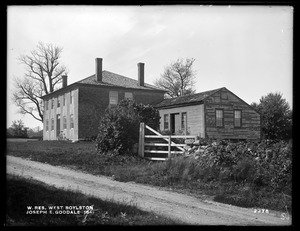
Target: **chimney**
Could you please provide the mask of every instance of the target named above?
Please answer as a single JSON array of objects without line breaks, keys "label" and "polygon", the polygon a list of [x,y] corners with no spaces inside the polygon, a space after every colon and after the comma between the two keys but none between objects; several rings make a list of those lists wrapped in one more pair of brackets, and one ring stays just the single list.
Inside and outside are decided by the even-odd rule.
[{"label": "chimney", "polygon": [[144,86],[144,63],[140,63],[136,64],[138,65],[138,82],[139,86]]},{"label": "chimney", "polygon": [[63,75],[62,78],[62,86],[63,88],[67,86],[67,78],[68,76],[67,75]]},{"label": "chimney", "polygon": [[99,82],[103,81],[102,80],[102,58],[96,58],[95,61],[95,80]]}]

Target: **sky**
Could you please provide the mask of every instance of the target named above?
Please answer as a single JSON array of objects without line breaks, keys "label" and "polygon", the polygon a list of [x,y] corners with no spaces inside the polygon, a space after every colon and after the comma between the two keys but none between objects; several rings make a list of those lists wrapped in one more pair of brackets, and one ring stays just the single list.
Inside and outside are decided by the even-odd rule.
[{"label": "sky", "polygon": [[35,49],[39,42],[48,43],[63,47],[61,63],[68,67],[68,85],[94,74],[95,70],[95,58],[103,58],[103,69],[132,78],[137,80],[137,63],[141,62],[145,63],[145,82],[151,84],[160,77],[166,66],[180,58],[195,58],[193,68],[196,72],[194,89],[199,92],[225,87],[249,104],[254,102],[258,103],[260,98],[272,92],[280,92],[292,108],[293,100],[292,82],[293,78],[293,6],[239,6],[235,5],[227,6],[197,5],[176,5],[172,6],[7,6],[7,127],[11,126],[13,120],[23,120],[26,127],[34,128],[38,126],[42,127],[42,123],[34,119],[29,115],[18,114],[18,109],[12,102],[13,78],[23,78],[26,68],[17,60],[20,55],[28,54]]}]

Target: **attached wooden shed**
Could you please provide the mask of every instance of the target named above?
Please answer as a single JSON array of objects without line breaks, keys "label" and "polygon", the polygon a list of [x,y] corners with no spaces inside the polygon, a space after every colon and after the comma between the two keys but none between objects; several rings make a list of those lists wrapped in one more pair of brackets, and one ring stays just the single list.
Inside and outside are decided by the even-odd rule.
[{"label": "attached wooden shed", "polygon": [[214,139],[229,139],[252,140],[261,140],[261,118],[259,113],[248,104],[226,88],[224,87],[217,89],[203,92],[192,95],[184,96],[176,98],[166,99],[155,106],[159,111],[161,117],[160,130],[165,131],[167,130],[172,132],[172,134],[182,134],[197,135],[203,138]]}]

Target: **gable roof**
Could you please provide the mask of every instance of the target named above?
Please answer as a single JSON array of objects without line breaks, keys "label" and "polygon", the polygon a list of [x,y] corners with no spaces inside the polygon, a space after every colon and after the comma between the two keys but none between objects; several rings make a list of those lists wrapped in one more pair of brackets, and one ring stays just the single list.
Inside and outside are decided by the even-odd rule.
[{"label": "gable roof", "polygon": [[224,88],[219,88],[217,89],[211,90],[194,94],[192,95],[188,95],[175,98],[165,99],[154,107],[159,108],[186,105],[191,104],[195,104],[200,103],[207,97]]},{"label": "gable roof", "polygon": [[144,82],[144,86],[140,86],[138,82],[138,80],[133,79],[111,72],[103,70],[102,73],[102,81],[96,81],[96,79],[95,74],[83,79],[78,81],[63,88],[61,88],[53,92],[43,96],[41,98],[55,94],[75,86],[82,85],[98,86],[111,87],[117,87],[133,89],[148,90],[152,91],[167,92],[155,86],[145,83]]}]

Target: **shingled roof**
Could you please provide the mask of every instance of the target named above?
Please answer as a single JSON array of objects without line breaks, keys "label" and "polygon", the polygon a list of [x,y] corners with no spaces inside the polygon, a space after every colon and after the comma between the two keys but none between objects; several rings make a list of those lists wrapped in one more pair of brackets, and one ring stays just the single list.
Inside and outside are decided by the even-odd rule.
[{"label": "shingled roof", "polygon": [[77,82],[75,83],[84,84],[88,84],[100,86],[122,87],[127,88],[139,89],[146,90],[159,90],[163,91],[163,90],[152,85],[145,83],[143,87],[138,84],[138,80],[136,80],[114,73],[107,71],[103,70],[105,71],[102,71],[102,81],[96,81],[95,75],[90,76],[84,79]]},{"label": "shingled roof", "polygon": [[159,108],[160,108],[176,106],[180,106],[180,105],[184,106],[190,104],[198,103],[202,102],[205,98],[213,94],[222,89],[222,88],[212,90],[198,93],[192,95],[188,95],[175,98],[166,99],[161,102],[154,107]]},{"label": "shingled roof", "polygon": [[43,96],[40,98],[48,97],[52,95],[53,94],[57,94],[62,91],[64,91],[69,88],[72,87],[85,84],[93,86],[98,86],[115,87],[119,87],[133,89],[139,89],[144,90],[157,91],[166,92],[166,91],[149,84],[145,83],[144,82],[144,86],[140,86],[137,80],[132,79],[115,73],[103,70],[102,73],[102,81],[96,81],[96,79],[95,74],[69,85],[67,87],[61,88],[53,92]]}]

